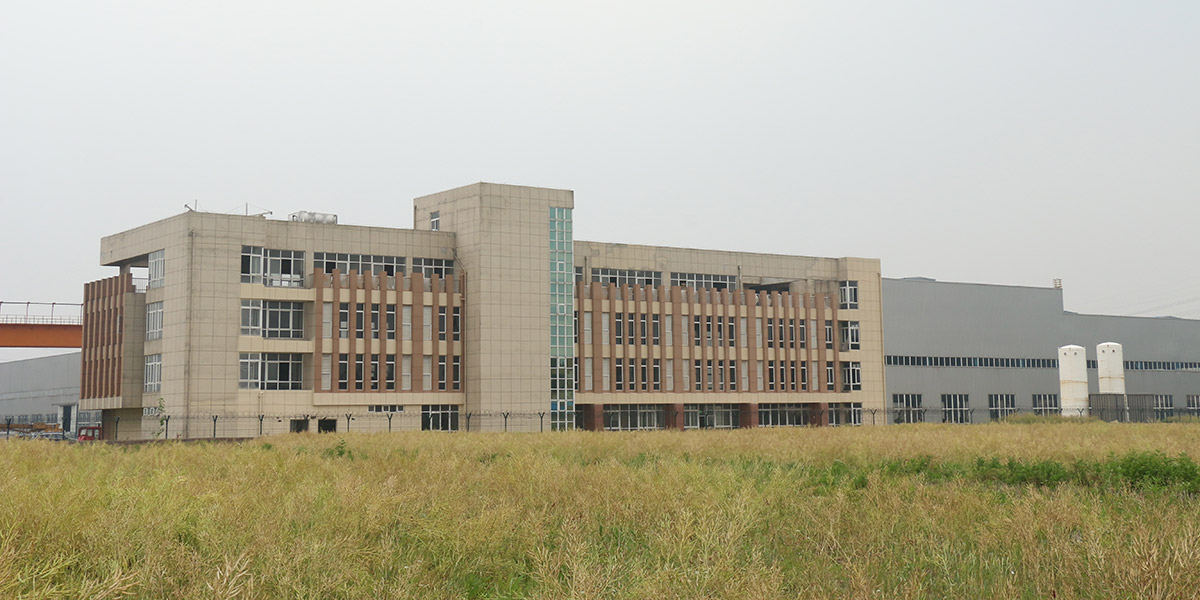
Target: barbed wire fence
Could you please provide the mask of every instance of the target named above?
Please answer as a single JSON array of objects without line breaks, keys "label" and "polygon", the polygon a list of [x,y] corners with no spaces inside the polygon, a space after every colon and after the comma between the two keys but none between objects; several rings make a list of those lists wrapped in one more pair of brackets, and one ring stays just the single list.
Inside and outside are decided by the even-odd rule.
[{"label": "barbed wire fence", "polygon": [[[244,439],[263,435],[293,432],[374,432],[379,433],[420,430],[437,431],[532,431],[545,432],[554,430],[549,411],[533,412],[499,411],[486,412],[434,411],[355,412],[330,410],[307,413],[241,413],[143,414],[139,421],[117,416],[105,423],[105,439]],[[766,410],[760,405],[758,423],[742,423],[739,419],[718,423],[704,418],[685,420],[684,429],[714,429],[744,427],[864,426],[934,423],[970,425],[1032,418],[1083,417],[1118,423],[1152,423],[1200,417],[1200,409],[1095,407],[1075,410],[1070,415],[1059,409],[913,408],[874,409],[849,408]],[[665,406],[657,415],[641,425],[622,429],[669,429],[680,425],[680,411]],[[7,438],[37,430],[33,424],[14,415],[0,417],[1,432]],[[562,428],[583,429],[585,424],[582,411],[573,412]],[[605,422],[589,424],[609,429]]]}]

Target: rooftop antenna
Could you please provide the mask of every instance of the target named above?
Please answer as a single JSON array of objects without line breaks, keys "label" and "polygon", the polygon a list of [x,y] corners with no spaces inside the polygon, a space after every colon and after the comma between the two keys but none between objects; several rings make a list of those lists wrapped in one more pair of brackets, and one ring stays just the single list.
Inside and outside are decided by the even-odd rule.
[{"label": "rooftop antenna", "polygon": [[[195,212],[197,208],[190,207],[188,202],[183,205],[189,212]],[[198,200],[193,200],[192,202],[196,204],[198,207]]]}]

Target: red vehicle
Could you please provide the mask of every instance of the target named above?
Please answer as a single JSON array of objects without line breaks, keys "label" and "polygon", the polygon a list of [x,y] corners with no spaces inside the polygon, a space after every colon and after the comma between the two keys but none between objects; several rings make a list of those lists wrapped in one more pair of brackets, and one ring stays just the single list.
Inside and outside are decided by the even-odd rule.
[{"label": "red vehicle", "polygon": [[78,433],[77,441],[96,441],[102,439],[102,428],[99,426],[88,426],[84,427],[80,427]]}]

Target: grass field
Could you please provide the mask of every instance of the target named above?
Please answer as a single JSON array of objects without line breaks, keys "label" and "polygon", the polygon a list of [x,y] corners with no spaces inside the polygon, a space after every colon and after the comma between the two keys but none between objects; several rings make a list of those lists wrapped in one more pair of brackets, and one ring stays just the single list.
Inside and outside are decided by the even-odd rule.
[{"label": "grass field", "polygon": [[1179,598],[1200,595],[1200,471],[1195,462],[1200,424],[1042,423],[695,432],[500,434],[289,435],[236,444],[75,445],[19,440],[0,443],[0,598],[948,598]]}]

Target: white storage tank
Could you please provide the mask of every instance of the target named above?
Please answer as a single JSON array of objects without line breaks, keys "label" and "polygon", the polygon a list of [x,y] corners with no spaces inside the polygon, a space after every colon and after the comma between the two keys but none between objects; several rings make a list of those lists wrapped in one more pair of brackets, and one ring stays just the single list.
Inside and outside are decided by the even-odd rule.
[{"label": "white storage tank", "polygon": [[1123,363],[1123,349],[1121,343],[1108,342],[1097,345],[1098,389],[1101,394],[1125,394],[1126,390]]},{"label": "white storage tank", "polygon": [[1088,416],[1088,391],[1086,353],[1083,347],[1076,345],[1069,345],[1058,348],[1058,354],[1060,381],[1060,405],[1063,417],[1071,417]]}]

